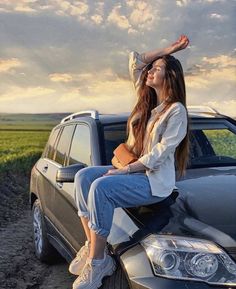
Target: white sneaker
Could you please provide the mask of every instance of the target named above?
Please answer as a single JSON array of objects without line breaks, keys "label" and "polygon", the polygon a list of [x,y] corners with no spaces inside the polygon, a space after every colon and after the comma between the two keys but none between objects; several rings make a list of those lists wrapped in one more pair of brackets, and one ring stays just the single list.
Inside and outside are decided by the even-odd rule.
[{"label": "white sneaker", "polygon": [[72,261],[70,264],[69,268],[69,272],[75,275],[80,275],[82,270],[86,263],[86,261],[89,255],[89,246],[90,246],[88,241],[86,241],[84,246],[81,247],[81,248],[76,255],[76,256]]},{"label": "white sneaker", "polygon": [[111,276],[116,269],[116,264],[114,260],[111,256],[107,255],[106,256],[104,260],[101,264],[97,265],[93,265],[92,260],[88,259],[84,267],[80,276],[74,281],[73,285],[73,289],[95,289],[99,288],[102,284],[102,279],[106,276]]}]

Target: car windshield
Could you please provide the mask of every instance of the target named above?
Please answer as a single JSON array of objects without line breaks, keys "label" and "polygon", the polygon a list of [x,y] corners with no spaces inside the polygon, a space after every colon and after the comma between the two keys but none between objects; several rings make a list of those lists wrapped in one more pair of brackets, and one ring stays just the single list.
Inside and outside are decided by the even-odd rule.
[{"label": "car windshield", "polygon": [[[190,134],[190,161],[189,168],[196,168],[218,166],[229,166],[236,165],[236,133],[230,130],[225,126],[219,126],[212,129],[210,125],[208,125],[205,127],[198,126],[197,128],[191,129]],[[113,151],[119,144],[123,142],[127,139],[126,134],[126,124],[124,123],[122,124],[118,124],[108,125],[104,126],[104,131],[105,149],[107,164],[110,164],[113,156]]]}]

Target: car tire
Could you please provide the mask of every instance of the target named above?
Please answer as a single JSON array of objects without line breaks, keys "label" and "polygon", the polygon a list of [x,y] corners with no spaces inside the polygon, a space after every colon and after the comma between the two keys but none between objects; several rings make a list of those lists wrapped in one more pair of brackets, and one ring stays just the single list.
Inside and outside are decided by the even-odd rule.
[{"label": "car tire", "polygon": [[34,203],[32,208],[32,212],[33,234],[33,239],[34,243],[35,253],[39,260],[46,263],[54,263],[58,260],[59,254],[56,250],[50,243],[47,236],[47,230],[44,217],[39,199],[37,199]]},{"label": "car tire", "polygon": [[100,289],[130,289],[127,279],[125,275],[125,274],[120,266],[119,265],[117,269],[112,276],[108,277],[103,280],[103,284]]}]

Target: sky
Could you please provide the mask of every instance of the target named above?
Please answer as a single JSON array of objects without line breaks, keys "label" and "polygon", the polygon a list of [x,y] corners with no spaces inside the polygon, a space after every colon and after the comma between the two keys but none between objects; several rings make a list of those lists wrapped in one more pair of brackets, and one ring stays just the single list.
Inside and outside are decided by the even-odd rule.
[{"label": "sky", "polygon": [[36,0],[0,0],[0,76],[1,80],[0,89],[0,112],[21,113],[74,112],[89,109],[96,109],[102,113],[115,113],[131,111],[137,99],[134,88],[129,76],[128,65],[129,52],[136,51],[140,53],[158,48],[163,48],[174,42],[182,34],[186,34],[190,40],[190,44],[188,48],[174,54],[182,63],[184,69],[187,93],[187,105],[205,105],[210,106],[225,114],[236,117],[236,0],[152,0],[148,1],[136,0],[106,1],[86,0],[82,1]]}]

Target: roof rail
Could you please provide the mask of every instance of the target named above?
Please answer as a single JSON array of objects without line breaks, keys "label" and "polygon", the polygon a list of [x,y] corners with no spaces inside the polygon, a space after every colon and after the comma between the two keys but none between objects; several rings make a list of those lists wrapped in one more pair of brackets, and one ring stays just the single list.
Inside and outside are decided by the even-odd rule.
[{"label": "roof rail", "polygon": [[194,106],[187,106],[188,112],[193,113],[199,113],[214,114],[220,114],[217,110],[209,106],[205,106],[201,105],[197,106],[193,105]]},{"label": "roof rail", "polygon": [[82,111],[71,114],[62,119],[60,123],[63,123],[70,120],[74,119],[78,117],[89,116],[95,119],[96,120],[100,119],[99,118],[99,114],[97,110],[90,110],[86,111]]}]

